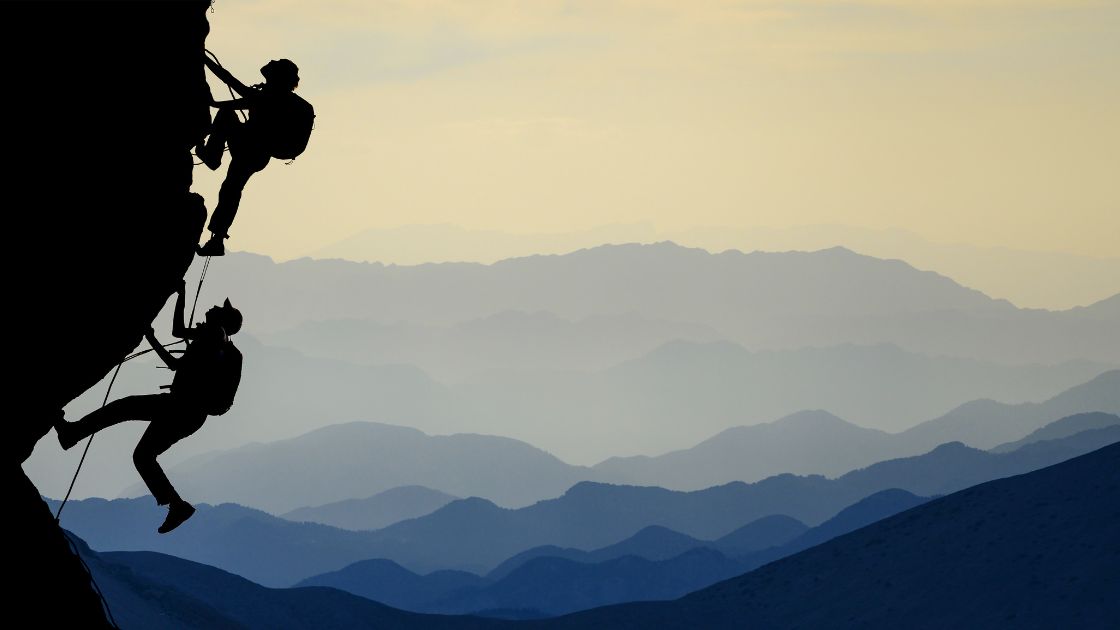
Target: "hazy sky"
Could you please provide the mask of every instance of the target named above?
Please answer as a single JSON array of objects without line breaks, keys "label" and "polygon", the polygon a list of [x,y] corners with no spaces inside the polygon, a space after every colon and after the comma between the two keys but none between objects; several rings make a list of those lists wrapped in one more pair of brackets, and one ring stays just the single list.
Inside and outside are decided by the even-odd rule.
[{"label": "hazy sky", "polygon": [[[289,57],[301,67],[301,93],[315,104],[319,119],[308,152],[290,167],[276,161],[249,184],[230,246],[286,258],[307,254],[367,228],[439,223],[516,232],[565,232],[615,223],[650,222],[665,232],[713,225],[745,228],[837,224],[877,229],[901,228],[933,240],[1116,257],[1120,211],[1120,3],[1071,0],[693,1],[666,0],[282,1],[217,0],[208,46],[245,82],[259,82],[258,69],[267,59]],[[200,169],[195,188],[211,199],[219,176]]]}]

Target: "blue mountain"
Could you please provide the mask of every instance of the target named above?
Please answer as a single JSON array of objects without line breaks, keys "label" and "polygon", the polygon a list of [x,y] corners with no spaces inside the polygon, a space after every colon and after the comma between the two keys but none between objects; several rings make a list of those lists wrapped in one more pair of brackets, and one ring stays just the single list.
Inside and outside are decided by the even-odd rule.
[{"label": "blue mountain", "polygon": [[714,540],[764,516],[783,514],[815,526],[860,499],[886,489],[899,488],[923,496],[949,493],[981,482],[1041,468],[1120,439],[1120,428],[1112,427],[1061,439],[1035,443],[1008,454],[994,454],[951,443],[921,456],[884,462],[832,479],[783,475],[752,484],[737,482],[694,492],[675,492],[658,488],[579,483],[561,497],[516,510],[504,509],[477,497],[453,502],[430,514],[375,531],[355,532],[315,524],[295,523],[235,505],[205,506],[173,535],[163,537],[154,532],[163,515],[151,499],[71,501],[63,515],[62,523],[101,550],[147,550],[168,553],[222,568],[269,586],[286,586],[311,576],[342,568],[356,561],[377,558],[391,560],[417,574],[452,568],[484,574],[517,553],[543,545],[592,550],[619,542],[654,524],[701,540]]},{"label": "blue mountain", "polygon": [[518,610],[518,616],[552,616],[619,602],[671,599],[743,572],[743,565],[710,548],[698,547],[671,559],[654,561],[630,555],[594,564],[589,564],[561,558],[543,557],[532,559],[500,580],[482,589],[474,589],[451,595],[426,607],[427,611],[434,612],[498,616],[491,611]]},{"label": "blue mountain", "polygon": [[751,522],[716,540],[702,540],[656,525],[644,528],[631,537],[618,543],[590,551],[546,545],[524,551],[504,561],[485,576],[491,580],[499,580],[530,560],[540,557],[560,558],[583,563],[598,563],[630,555],[652,561],[666,560],[698,547],[704,547],[716,550],[728,556],[736,556],[781,545],[797,537],[810,528],[798,520],[782,515],[772,515]]},{"label": "blue mountain", "polygon": [[1120,545],[1116,521],[1120,514],[1120,443],[1029,474],[983,483],[928,503],[674,601],[625,604],[579,613],[541,623],[540,628],[727,628],[905,628],[924,629],[956,627],[1077,628],[1114,628],[1120,616],[1120,573],[1116,569]]},{"label": "blue mountain", "polygon": [[1002,453],[1014,451],[1028,444],[1042,441],[1065,438],[1086,431],[1098,429],[1104,429],[1120,424],[1120,416],[1112,413],[1092,412],[1088,413],[1077,414],[1060,419],[1034,431],[1022,439],[1002,444],[991,449],[992,452]]},{"label": "blue mountain", "polygon": [[465,630],[504,627],[500,621],[438,615],[424,615],[402,611],[336,589],[324,588],[271,589],[213,567],[154,552],[94,552],[79,538],[76,544],[119,627],[128,630],[170,630],[206,628],[279,630],[312,628],[328,630],[346,630],[395,628],[403,630]]},{"label": "blue mountain", "polygon": [[[766,561],[782,557],[925,501],[901,490],[887,490],[862,500],[816,528],[806,530],[804,525],[785,516],[767,517],[736,530],[731,536],[714,541],[702,541],[659,527],[648,527],[626,541],[590,552],[546,546],[535,548],[507,560],[483,579],[474,577],[474,583],[452,582],[436,573],[419,577],[385,561],[360,562],[341,571],[311,578],[299,584],[335,587],[380,602],[420,612],[463,613],[492,616],[536,617],[563,614],[604,604],[672,598],[744,572]],[[791,542],[743,557],[733,557],[724,547],[757,549],[776,539]],[[753,532],[761,536],[750,544],[747,536]],[[402,594],[400,584],[413,590]]]},{"label": "blue mountain", "polygon": [[351,530],[370,530],[383,528],[394,523],[428,514],[459,497],[421,486],[412,485],[393,488],[363,499],[351,499],[310,507],[298,508],[280,515],[284,519],[300,522],[313,522]]}]

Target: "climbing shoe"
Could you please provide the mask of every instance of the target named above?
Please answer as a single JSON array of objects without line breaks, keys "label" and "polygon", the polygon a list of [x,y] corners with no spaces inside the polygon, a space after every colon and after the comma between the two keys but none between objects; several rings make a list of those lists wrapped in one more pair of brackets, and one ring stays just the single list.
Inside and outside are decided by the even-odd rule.
[{"label": "climbing shoe", "polygon": [[214,235],[203,245],[198,247],[197,250],[198,255],[210,257],[213,256],[223,256],[225,252],[224,247],[223,238],[220,236]]},{"label": "climbing shoe", "polygon": [[171,503],[169,507],[168,513],[163,523],[158,529],[158,533],[163,534],[172,531],[192,516],[195,512],[195,508],[190,504],[185,501],[180,500]]},{"label": "climbing shoe", "polygon": [[195,149],[195,154],[203,163],[207,167],[212,170],[217,170],[220,166],[223,154],[221,150],[217,151],[213,150],[204,143],[200,143]]},{"label": "climbing shoe", "polygon": [[74,423],[70,423],[60,419],[54,425],[60,446],[65,450],[68,450],[78,443],[82,438],[77,434],[77,428]]}]

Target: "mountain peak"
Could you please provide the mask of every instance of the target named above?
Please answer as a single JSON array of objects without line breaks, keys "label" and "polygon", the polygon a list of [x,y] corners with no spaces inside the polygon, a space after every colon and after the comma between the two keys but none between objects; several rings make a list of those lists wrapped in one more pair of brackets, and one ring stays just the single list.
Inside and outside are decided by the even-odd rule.
[{"label": "mountain peak", "polygon": [[777,426],[810,428],[833,427],[855,427],[855,425],[825,410],[817,409],[796,412],[770,423]]},{"label": "mountain peak", "polygon": [[940,444],[930,452],[943,455],[970,452],[981,452],[970,447],[959,441],[954,441]]}]

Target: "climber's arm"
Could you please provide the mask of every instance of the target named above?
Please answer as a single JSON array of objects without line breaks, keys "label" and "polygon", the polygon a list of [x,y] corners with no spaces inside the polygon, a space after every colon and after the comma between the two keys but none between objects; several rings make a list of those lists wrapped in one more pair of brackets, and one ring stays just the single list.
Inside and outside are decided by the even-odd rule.
[{"label": "climber's arm", "polygon": [[197,334],[184,324],[185,300],[185,281],[181,281],[177,291],[173,315],[172,330],[172,335],[181,339],[194,339]]},{"label": "climber's arm", "polygon": [[242,98],[240,99],[221,101],[213,101],[211,104],[212,107],[219,108],[248,109],[251,105],[248,98]]},{"label": "climber's arm", "polygon": [[180,359],[175,357],[161,345],[154,335],[154,331],[150,328],[144,336],[152,348],[169,369],[175,370]]},{"label": "climber's arm", "polygon": [[250,94],[253,90],[241,82],[207,55],[204,55],[204,63],[221,81],[243,96]]}]

